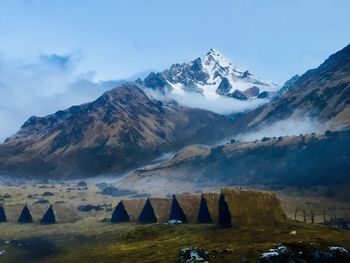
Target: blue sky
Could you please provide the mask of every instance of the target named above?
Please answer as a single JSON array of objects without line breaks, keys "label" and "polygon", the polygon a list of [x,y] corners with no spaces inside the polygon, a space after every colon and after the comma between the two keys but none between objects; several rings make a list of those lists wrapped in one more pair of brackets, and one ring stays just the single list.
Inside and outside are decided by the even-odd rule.
[{"label": "blue sky", "polygon": [[[157,0],[73,0],[0,0],[0,94],[0,122],[10,122],[8,129],[0,128],[0,140],[18,129],[21,123],[31,115],[44,115],[72,104],[76,104],[96,98],[105,88],[104,81],[102,87],[96,81],[129,78],[140,73],[169,67],[172,63],[188,61],[203,55],[213,46],[238,66],[249,69],[260,77],[282,83],[293,75],[317,66],[327,57],[350,43],[350,17],[348,13],[350,9],[350,1],[346,0],[180,0],[173,1]],[[80,86],[84,82],[89,88],[85,89]]]},{"label": "blue sky", "polygon": [[273,79],[278,82],[283,82],[293,74],[302,72],[321,63],[325,57],[350,43],[349,29],[350,25],[350,1],[344,0],[230,0],[179,0],[175,1],[153,0],[115,0],[111,1],[71,0],[21,0],[0,0],[0,55],[19,58],[33,58],[43,53],[69,54],[78,53],[82,56],[79,66],[80,71],[96,71],[98,79],[107,79],[124,78],[149,69],[162,69],[175,62],[187,61],[202,55],[211,47],[218,49],[235,63],[248,68],[265,78]]}]

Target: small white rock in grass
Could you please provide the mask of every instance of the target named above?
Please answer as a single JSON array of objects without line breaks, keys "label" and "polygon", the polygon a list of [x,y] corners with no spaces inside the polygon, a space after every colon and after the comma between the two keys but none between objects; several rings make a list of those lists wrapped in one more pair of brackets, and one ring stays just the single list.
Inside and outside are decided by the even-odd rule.
[{"label": "small white rock in grass", "polygon": [[333,251],[338,251],[342,253],[346,253],[345,254],[349,252],[345,249],[346,248],[334,246],[330,246],[329,249]]},{"label": "small white rock in grass", "polygon": [[168,223],[169,224],[182,224],[182,221],[181,220],[177,220],[171,219],[173,220],[169,220]]},{"label": "small white rock in grass", "polygon": [[262,254],[260,258],[268,258],[277,256],[280,254],[276,251],[269,251],[271,252],[266,252]]},{"label": "small white rock in grass", "polygon": [[3,256],[5,254],[5,250],[1,250],[0,252],[0,256]]},{"label": "small white rock in grass", "polygon": [[291,235],[296,235],[296,230],[294,230],[289,233]]}]

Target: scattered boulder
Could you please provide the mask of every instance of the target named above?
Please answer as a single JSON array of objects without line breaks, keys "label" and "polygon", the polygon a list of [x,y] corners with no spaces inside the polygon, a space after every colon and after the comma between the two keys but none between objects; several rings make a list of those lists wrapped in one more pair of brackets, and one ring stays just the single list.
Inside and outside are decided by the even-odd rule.
[{"label": "scattered boulder", "polygon": [[42,196],[54,196],[54,193],[46,191],[46,192],[43,193]]},{"label": "scattered boulder", "polygon": [[278,245],[277,247],[265,252],[258,258],[257,263],[269,263],[292,262],[302,262],[319,263],[346,262],[350,262],[350,254],[344,247],[331,246],[324,250],[316,249],[312,250],[304,248],[298,247],[289,247],[282,245]]},{"label": "scattered boulder", "polygon": [[94,205],[89,204],[85,205],[80,205],[78,206],[78,210],[82,212],[85,212],[100,211],[105,209],[103,207],[99,205]]},{"label": "scattered boulder", "polygon": [[77,186],[79,188],[81,189],[79,190],[88,190],[88,186],[86,182],[82,181],[78,183]]},{"label": "scattered boulder", "polygon": [[104,195],[108,195],[116,197],[125,196],[134,195],[138,193],[136,192],[125,189],[121,189],[111,186],[109,186],[97,193]]},{"label": "scattered boulder", "polygon": [[179,258],[179,263],[194,263],[196,262],[207,263],[209,262],[205,259],[207,258],[206,251],[200,248],[181,248],[179,254],[180,260]]},{"label": "scattered boulder", "polygon": [[226,248],[222,249],[214,249],[207,253],[209,255],[214,257],[219,256],[230,254],[233,252],[233,249],[229,248]]},{"label": "scattered boulder", "polygon": [[10,199],[12,196],[10,194],[6,193],[2,196],[4,199]]},{"label": "scattered boulder", "polygon": [[50,202],[46,199],[40,199],[36,201],[35,200],[34,204],[45,204]]},{"label": "scattered boulder", "polygon": [[208,259],[211,258],[224,256],[233,253],[233,249],[229,248],[219,249],[214,249],[210,251],[207,251],[201,248],[184,248],[180,249],[180,258],[179,262],[189,263],[196,262],[203,262],[201,263],[209,262]]}]

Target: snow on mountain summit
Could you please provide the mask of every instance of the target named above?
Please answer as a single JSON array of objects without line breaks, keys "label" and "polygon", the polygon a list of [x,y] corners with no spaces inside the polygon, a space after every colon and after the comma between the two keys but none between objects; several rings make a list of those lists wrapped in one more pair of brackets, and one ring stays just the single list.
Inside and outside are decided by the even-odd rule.
[{"label": "snow on mountain summit", "polygon": [[229,97],[233,99],[244,100],[249,100],[267,98],[271,97],[274,93],[278,91],[279,86],[269,81],[265,81],[257,77],[247,70],[242,70],[234,65],[216,50],[211,48],[204,57],[196,59],[188,63],[178,64],[174,64],[168,69],[160,73],[150,73],[143,81],[139,80],[139,84],[141,84],[148,88],[159,90],[165,93],[170,92],[179,95],[184,95],[188,92],[194,92],[199,93],[209,99],[214,99],[222,96]]}]

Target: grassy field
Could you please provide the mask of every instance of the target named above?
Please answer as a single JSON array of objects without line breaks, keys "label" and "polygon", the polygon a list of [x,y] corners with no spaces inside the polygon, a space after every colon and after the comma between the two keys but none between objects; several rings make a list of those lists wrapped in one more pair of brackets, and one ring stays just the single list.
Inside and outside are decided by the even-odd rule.
[{"label": "grassy field", "polygon": [[[2,262],[67,262],[178,262],[179,249],[183,247],[199,247],[209,250],[231,248],[233,253],[209,257],[210,262],[237,262],[244,257],[252,262],[263,252],[280,243],[295,245],[302,247],[322,248],[332,245],[338,245],[350,249],[350,232],[329,228],[319,225],[306,224],[290,221],[272,228],[253,227],[249,228],[220,228],[214,225],[166,225],[162,224],[146,225],[124,224],[112,224],[108,222],[97,222],[91,219],[87,219],[70,224],[59,224],[50,226],[32,225],[4,224],[0,225],[0,251],[5,249],[5,254],[0,258]],[[289,234],[292,230],[296,230],[296,235]],[[5,244],[10,240],[12,240],[9,244]]]},{"label": "grassy field", "polygon": [[[83,219],[73,223],[51,225],[6,223],[0,225],[0,252],[5,251],[0,257],[0,262],[20,263],[35,262],[59,263],[80,262],[178,262],[179,249],[183,247],[200,247],[208,251],[217,250],[228,248],[233,249],[233,253],[210,256],[210,262],[237,262],[244,257],[254,263],[257,257],[263,252],[280,243],[288,244],[305,248],[322,248],[331,245],[342,246],[350,250],[350,232],[326,227],[319,224],[307,224],[292,221],[296,207],[305,209],[307,214],[307,222],[310,222],[309,214],[312,208],[316,213],[316,222],[323,223],[323,216],[322,211],[327,210],[327,220],[333,215],[349,219],[350,209],[347,199],[325,197],[323,188],[305,190],[287,189],[277,190],[278,196],[286,213],[290,219],[285,223],[272,228],[255,227],[249,228],[233,228],[223,229],[213,225],[162,225],[112,224],[104,219],[111,216],[111,212],[104,211],[87,213],[80,213]],[[114,207],[122,197],[103,196],[97,193],[99,189],[91,182],[88,191],[82,191],[77,189],[67,190],[75,184],[57,184],[53,186],[32,185],[6,187],[0,186],[0,195],[10,194],[11,198],[6,200],[7,204],[26,203],[32,204],[35,200],[26,196],[33,194],[42,195],[46,190],[51,192],[55,195],[46,197],[50,202],[63,201],[75,205],[112,203]],[[296,230],[296,235],[289,234],[292,230]],[[303,219],[299,212],[298,219]],[[335,191],[336,195],[341,192]]]}]

